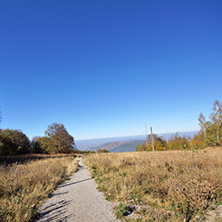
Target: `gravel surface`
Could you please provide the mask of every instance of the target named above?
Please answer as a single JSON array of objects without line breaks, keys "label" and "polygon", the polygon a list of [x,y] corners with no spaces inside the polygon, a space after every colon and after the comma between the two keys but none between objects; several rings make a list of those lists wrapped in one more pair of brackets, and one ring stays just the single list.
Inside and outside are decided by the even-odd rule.
[{"label": "gravel surface", "polygon": [[40,209],[40,217],[38,220],[39,222],[60,221],[67,221],[71,222],[75,221],[82,222],[113,222],[118,221],[114,215],[112,210],[113,204],[107,201],[102,193],[97,191],[95,181],[91,177],[88,171],[85,166],[82,162],[81,158],[79,163],[80,167],[78,171],[71,177],[71,179],[60,185],[57,190],[53,193],[51,198],[46,201]]}]

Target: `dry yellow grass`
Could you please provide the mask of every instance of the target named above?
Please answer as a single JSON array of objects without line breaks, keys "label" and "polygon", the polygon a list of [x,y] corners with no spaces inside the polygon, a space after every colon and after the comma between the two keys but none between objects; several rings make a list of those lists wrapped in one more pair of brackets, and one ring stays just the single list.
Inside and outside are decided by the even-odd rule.
[{"label": "dry yellow grass", "polygon": [[61,158],[40,160],[36,161],[32,161],[28,163],[24,164],[15,164],[8,166],[0,166],[0,221],[14,221],[18,222],[23,221],[29,221],[35,214],[37,209],[42,203],[44,199],[48,197],[48,194],[52,192],[56,187],[60,183],[70,174],[76,171],[78,166],[76,161],[73,161],[73,157],[63,157]]},{"label": "dry yellow grass", "polygon": [[[91,171],[92,175],[96,179],[99,189],[104,192],[107,198],[120,204],[117,209],[117,216],[121,217],[126,215],[127,211],[134,210],[134,214],[138,214],[137,221],[189,221],[198,213],[201,217],[212,204],[222,204],[222,154],[221,150],[210,149],[209,151],[189,152],[176,151],[158,152],[115,153],[105,154],[90,154],[83,157],[84,161]],[[125,220],[129,221],[133,220],[125,217]]]}]

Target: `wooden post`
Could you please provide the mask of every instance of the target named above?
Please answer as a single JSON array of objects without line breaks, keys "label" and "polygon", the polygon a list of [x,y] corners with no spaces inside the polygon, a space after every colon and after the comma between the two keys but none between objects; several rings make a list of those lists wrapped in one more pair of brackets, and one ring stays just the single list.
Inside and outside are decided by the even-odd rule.
[{"label": "wooden post", "polygon": [[153,152],[155,152],[154,145],[154,140],[152,131],[152,127],[150,127],[151,134],[152,144]]}]

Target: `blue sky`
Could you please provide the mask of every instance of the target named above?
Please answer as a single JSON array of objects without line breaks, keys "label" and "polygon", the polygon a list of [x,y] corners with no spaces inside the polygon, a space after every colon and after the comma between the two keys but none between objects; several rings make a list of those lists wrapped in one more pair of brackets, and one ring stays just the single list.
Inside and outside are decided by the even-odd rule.
[{"label": "blue sky", "polygon": [[43,136],[48,125],[54,122],[60,122],[64,124],[68,131],[76,140],[94,138],[136,135],[144,134],[144,122],[153,127],[154,133],[169,132],[198,130],[198,115],[202,112],[208,116],[211,111],[213,102],[217,99],[221,101],[222,89],[221,85],[222,75],[222,4],[221,0],[163,1],[154,0],[144,1],[119,0],[105,1],[70,1],[46,1],[41,0],[25,1],[1,1],[0,14],[0,102],[2,114],[1,128],[20,129],[31,138],[37,135]]}]

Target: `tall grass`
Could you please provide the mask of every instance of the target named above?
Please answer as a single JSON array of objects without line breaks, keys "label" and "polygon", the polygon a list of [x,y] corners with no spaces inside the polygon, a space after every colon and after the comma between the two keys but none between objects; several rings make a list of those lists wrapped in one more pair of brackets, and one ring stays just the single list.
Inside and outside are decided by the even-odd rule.
[{"label": "tall grass", "polygon": [[13,221],[17,222],[24,221],[29,221],[37,212],[37,208],[42,204],[44,199],[48,197],[48,194],[52,192],[56,187],[60,183],[70,174],[75,171],[76,171],[78,166],[76,162],[73,161],[73,157],[62,157],[62,158],[39,160],[37,161],[32,161],[28,163],[24,164],[15,164],[7,166],[0,165],[0,221]]},{"label": "tall grass", "polygon": [[200,218],[205,214],[212,204],[222,204],[222,152],[219,150],[211,150],[206,152],[186,152],[178,151],[156,152],[154,153],[148,152],[105,154],[90,154],[83,157],[84,161],[89,168],[93,177],[95,177],[99,189],[104,192],[107,199],[119,203],[119,205],[116,209],[117,216],[129,221],[133,220],[125,216],[133,210],[134,220],[143,221],[188,221],[192,219],[198,214]]},{"label": "tall grass", "polygon": [[74,154],[50,154],[52,155],[46,154],[27,154],[25,155],[6,156],[0,156],[0,165],[2,164],[9,165],[7,164],[12,164],[17,162],[18,163],[25,163],[29,162],[33,160],[41,160],[50,158],[58,158],[71,156],[75,157],[78,155]]}]

